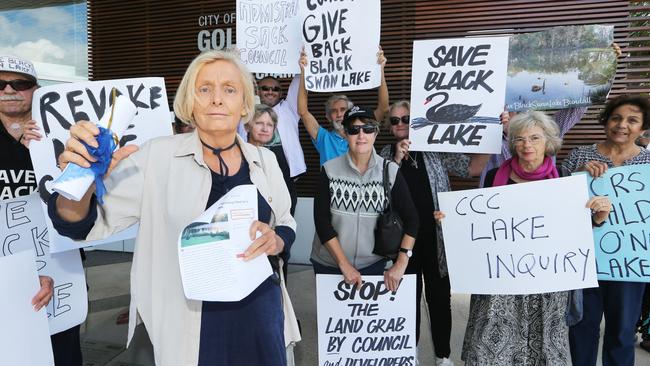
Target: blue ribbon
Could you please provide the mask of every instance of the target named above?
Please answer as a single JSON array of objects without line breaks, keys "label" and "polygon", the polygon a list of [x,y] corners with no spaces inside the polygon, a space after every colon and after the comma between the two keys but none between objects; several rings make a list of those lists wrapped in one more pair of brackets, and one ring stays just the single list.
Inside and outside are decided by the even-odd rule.
[{"label": "blue ribbon", "polygon": [[96,138],[98,145],[96,148],[83,143],[91,156],[93,156],[97,161],[91,163],[90,169],[94,172],[95,176],[94,180],[96,185],[96,197],[99,203],[103,205],[103,195],[107,192],[103,180],[103,178],[107,171],[112,158],[112,153],[117,146],[113,137],[113,133],[108,129],[98,126],[100,133]]}]

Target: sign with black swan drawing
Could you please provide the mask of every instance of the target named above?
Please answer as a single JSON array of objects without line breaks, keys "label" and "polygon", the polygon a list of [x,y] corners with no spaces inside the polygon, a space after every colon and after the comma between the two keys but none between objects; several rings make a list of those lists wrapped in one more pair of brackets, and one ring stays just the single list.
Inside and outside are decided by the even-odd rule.
[{"label": "sign with black swan drawing", "polygon": [[502,128],[499,117],[504,108],[508,53],[508,37],[491,37],[414,41],[413,53],[411,93],[410,128],[411,151],[465,152],[474,153],[497,153],[501,152],[502,136]]}]

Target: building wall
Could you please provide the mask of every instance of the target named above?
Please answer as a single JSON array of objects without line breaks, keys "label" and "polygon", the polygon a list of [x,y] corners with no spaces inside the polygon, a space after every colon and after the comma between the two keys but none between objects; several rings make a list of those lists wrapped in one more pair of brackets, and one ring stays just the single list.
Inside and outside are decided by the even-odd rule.
[{"label": "building wall", "polygon": [[[648,22],[650,7],[638,1],[592,0],[562,1],[554,0],[538,1],[516,0],[490,1],[464,0],[411,1],[404,0],[382,0],[382,25],[381,44],[388,59],[386,71],[391,100],[409,99],[410,85],[412,41],[423,39],[512,34],[542,30],[554,26],[588,24],[609,24],[615,26],[615,40],[630,57],[619,60],[616,78],[610,96],[626,92],[643,93],[650,91],[650,47],[645,46],[650,39]],[[235,45],[235,0],[221,1],[204,1],[136,0],[127,2],[116,0],[88,0],[89,76],[91,80],[152,76],[165,76],[170,105],[187,64],[205,47]],[[591,143],[603,139],[602,128],[596,124],[597,114],[601,106],[592,106],[582,120],[566,137],[560,160],[575,146]],[[319,169],[318,156],[306,133],[302,128],[301,139],[308,165],[308,173],[297,183],[300,196],[313,196]],[[327,95],[310,93],[310,110],[325,123],[323,104]],[[376,105],[376,90],[348,93],[357,104]],[[390,133],[384,128],[377,141],[378,148],[391,141]],[[477,181],[456,179],[454,183],[456,188],[475,187]]]}]

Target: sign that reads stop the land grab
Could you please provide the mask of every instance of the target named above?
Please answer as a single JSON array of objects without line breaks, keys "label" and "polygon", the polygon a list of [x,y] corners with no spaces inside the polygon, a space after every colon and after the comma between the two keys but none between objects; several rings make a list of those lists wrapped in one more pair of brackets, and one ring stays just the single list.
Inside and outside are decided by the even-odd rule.
[{"label": "sign that reads stop the land grab", "polygon": [[414,366],[416,351],[415,328],[415,310],[416,288],[415,275],[405,275],[396,291],[391,291],[386,287],[383,276],[363,276],[363,285],[356,287],[345,283],[341,275],[318,275],[317,276],[317,305],[319,366],[391,365]]}]

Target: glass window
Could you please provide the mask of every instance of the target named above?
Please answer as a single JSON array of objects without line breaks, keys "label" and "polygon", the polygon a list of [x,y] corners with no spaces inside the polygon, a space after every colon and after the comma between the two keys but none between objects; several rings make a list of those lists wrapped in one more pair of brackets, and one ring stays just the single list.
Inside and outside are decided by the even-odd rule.
[{"label": "glass window", "polygon": [[58,1],[56,5],[52,5],[53,1],[32,1],[30,2],[14,2],[22,5],[10,6],[0,6],[0,54],[13,55],[27,59],[34,63],[41,85],[47,85],[55,83],[88,80],[87,35],[86,1]]}]

